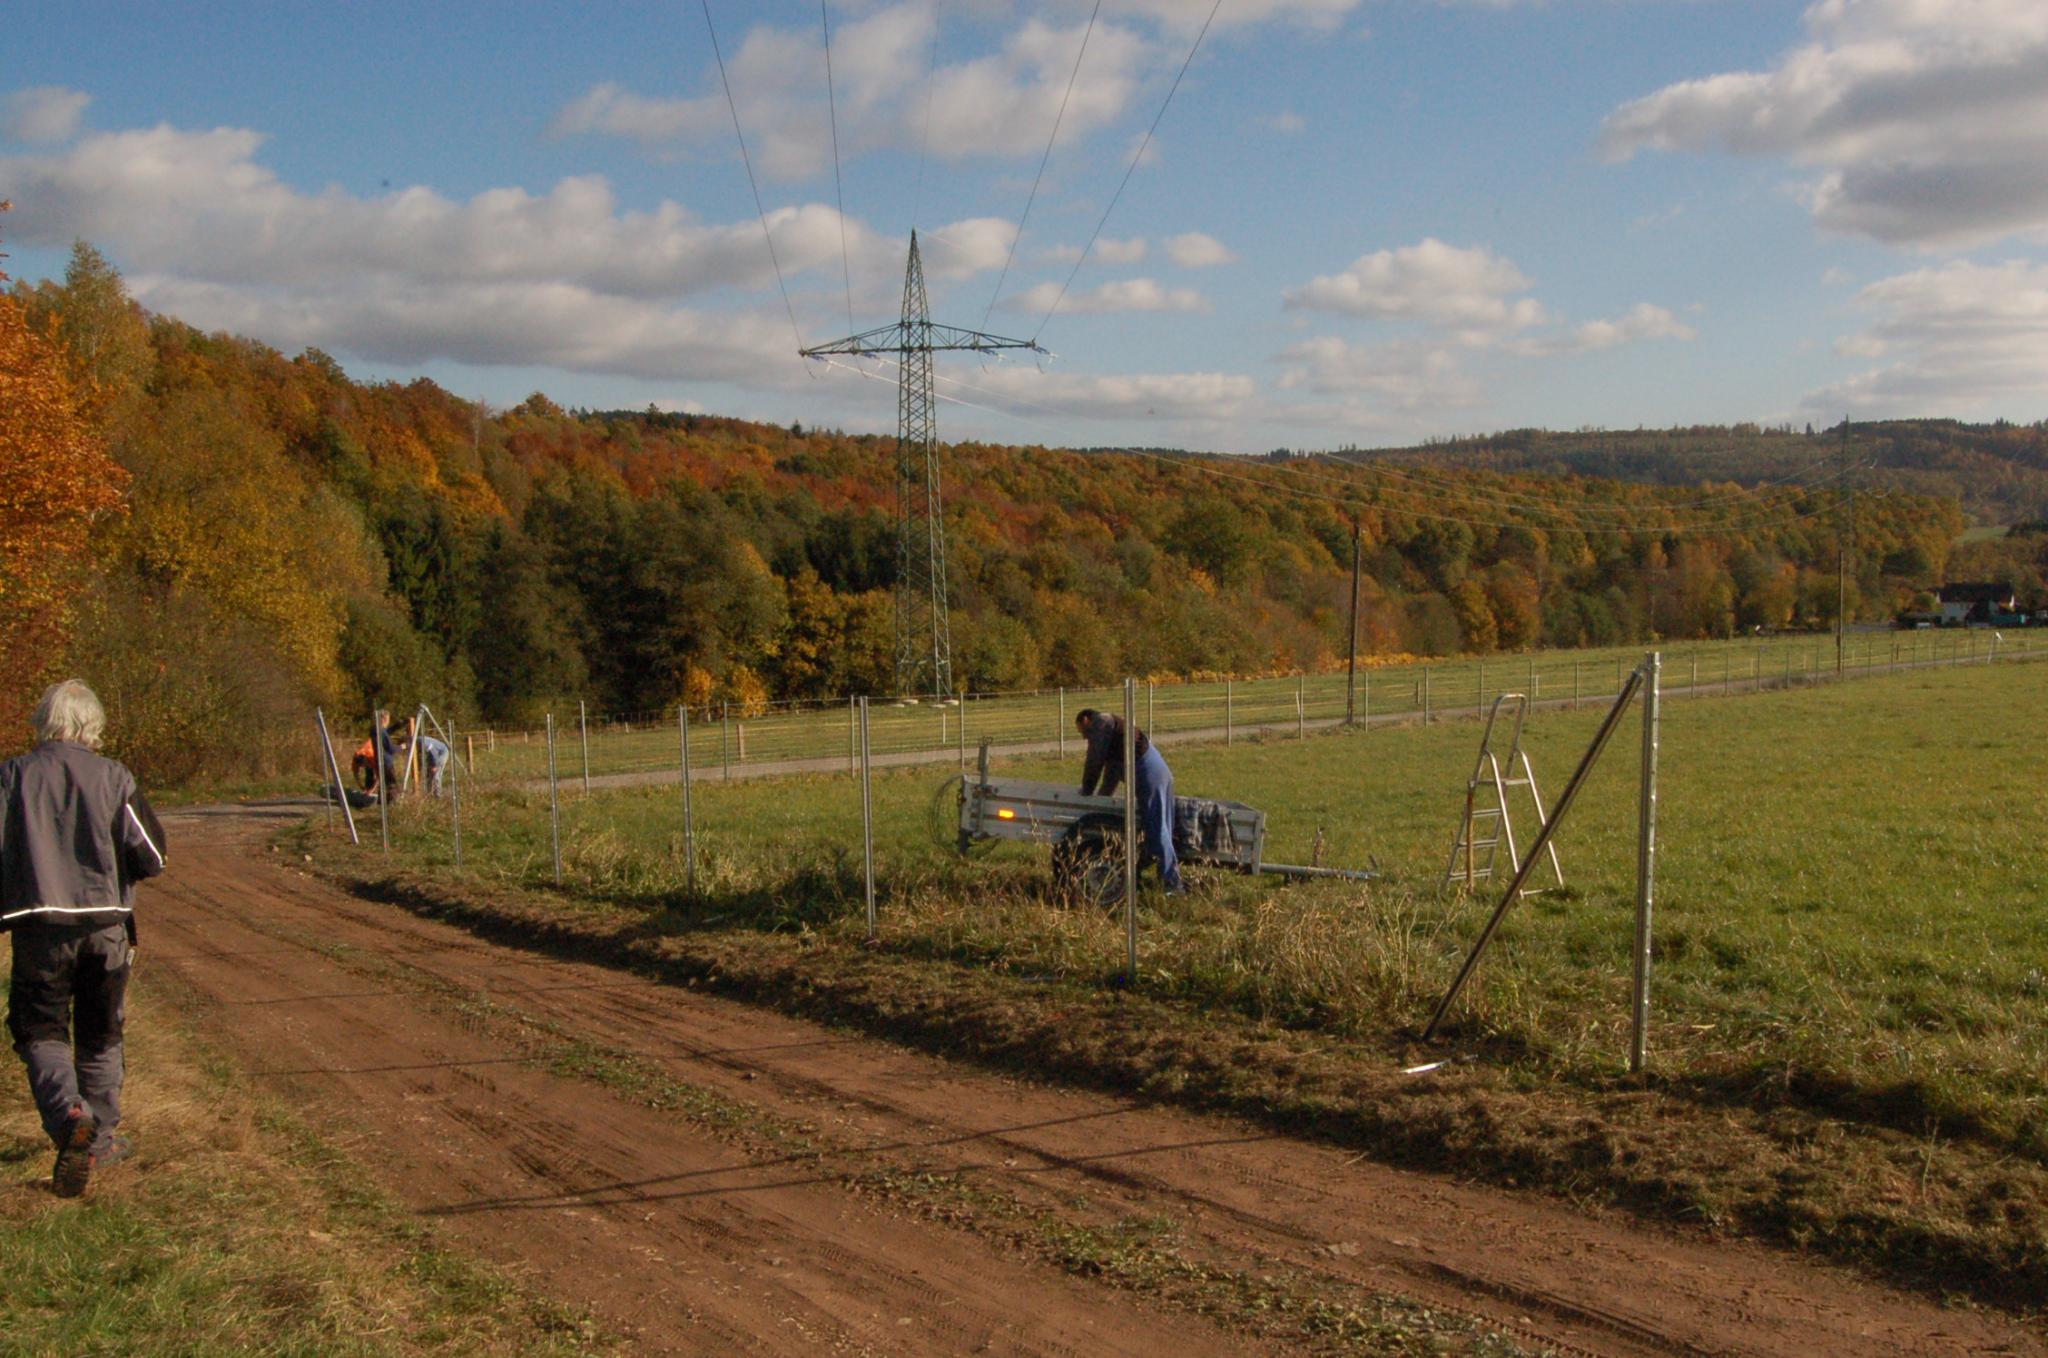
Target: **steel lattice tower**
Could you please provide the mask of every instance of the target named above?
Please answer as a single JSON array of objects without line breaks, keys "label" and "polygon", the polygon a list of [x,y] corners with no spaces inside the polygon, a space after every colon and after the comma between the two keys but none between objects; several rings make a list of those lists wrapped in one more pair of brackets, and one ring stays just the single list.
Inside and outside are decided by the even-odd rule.
[{"label": "steel lattice tower", "polygon": [[899,429],[896,462],[898,549],[896,593],[896,682],[899,695],[922,693],[944,696],[953,693],[946,548],[933,360],[934,351],[1028,349],[1043,352],[1036,343],[934,324],[930,319],[919,246],[913,230],[910,241],[900,322],[800,351],[806,357],[894,355],[899,361]]}]

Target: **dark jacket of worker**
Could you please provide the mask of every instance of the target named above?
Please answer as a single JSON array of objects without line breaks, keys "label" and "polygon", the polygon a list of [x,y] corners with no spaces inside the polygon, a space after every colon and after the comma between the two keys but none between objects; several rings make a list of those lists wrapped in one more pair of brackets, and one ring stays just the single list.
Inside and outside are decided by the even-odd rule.
[{"label": "dark jacket of worker", "polygon": [[126,922],[131,938],[134,883],[159,874],[164,868],[164,833],[128,768],[69,740],[49,740],[0,766],[0,930],[10,930],[28,922],[93,928]]},{"label": "dark jacket of worker", "polygon": [[[1114,795],[1124,778],[1124,724],[1122,718],[1088,709],[1076,716],[1090,718],[1085,730],[1086,753],[1081,791],[1083,795]],[[1136,732],[1134,744],[1136,757],[1142,764],[1151,747],[1145,732],[1141,729]]]}]

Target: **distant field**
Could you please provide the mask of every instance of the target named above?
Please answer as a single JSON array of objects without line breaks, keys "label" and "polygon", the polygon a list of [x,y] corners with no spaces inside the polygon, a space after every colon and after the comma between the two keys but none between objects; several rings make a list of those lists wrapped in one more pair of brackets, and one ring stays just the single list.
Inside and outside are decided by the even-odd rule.
[{"label": "distant field", "polygon": [[[1663,734],[1653,1057],[1660,1074],[1735,1088],[1790,1084],[1881,1123],[1965,1131],[2031,1157],[2048,1158],[2043,1086],[2048,947],[2035,907],[2048,896],[2048,855],[2039,851],[2042,749],[2024,736],[2043,672],[2031,664],[1922,671],[1733,699],[1667,700]],[[1436,895],[1479,733],[1473,722],[1379,730],[1169,750],[1180,789],[1247,800],[1270,813],[1270,858],[1305,863],[1320,830],[1326,863],[1383,865],[1383,883],[1294,886],[1212,873],[1187,903],[1152,898],[1142,915],[1142,962],[1149,984],[1195,1001],[1356,1036],[1397,1034],[1418,1026],[1462,955],[1485,905]],[[859,804],[850,778],[810,777],[697,788],[698,898],[684,898],[680,794],[674,786],[570,798],[563,807],[564,868],[572,891],[670,912],[682,928],[800,929],[847,940],[861,933]],[[1615,741],[1559,842],[1569,888],[1517,912],[1482,971],[1458,1031],[1533,1072],[1600,1080],[1624,1054],[1634,862],[1635,734]],[[966,864],[939,848],[928,826],[942,772],[900,772],[875,780],[884,933],[894,946],[1027,974],[1108,982],[1123,964],[1120,924],[1047,904],[1045,853],[1014,845]],[[545,795],[472,798],[463,811],[468,866],[490,877],[538,885],[552,878]],[[1532,716],[1527,742],[1553,799],[1598,721],[1590,708]],[[449,856],[447,810],[412,804],[397,817],[400,852],[430,864]],[[1075,760],[1005,760],[1003,773],[1073,778]]]},{"label": "distant field", "polygon": [[[1375,719],[1470,710],[1508,690],[1548,699],[1609,699],[1645,648],[1629,647],[1361,668],[1358,709]],[[1120,687],[972,697],[963,705],[871,703],[869,740],[875,756],[971,748],[985,737],[998,745],[1074,742],[1072,716],[1085,706],[1121,711]],[[1339,720],[1346,715],[1347,677],[1342,672],[1261,680],[1140,685],[1140,725],[1159,733],[1279,731]],[[700,777],[793,760],[849,760],[854,751],[851,715],[844,700],[829,704],[779,705],[759,713],[693,709],[690,735],[692,764]],[[1835,672],[1833,636],[1796,635],[1664,647],[1667,687],[1737,688]],[[1847,637],[1845,667],[1860,672],[1881,672],[1895,665],[1980,659],[1993,647],[2006,656],[2048,646],[2048,635],[1953,630],[1912,632],[1856,632]],[[681,754],[675,711],[627,720],[590,716],[587,759],[592,778],[677,770]],[[478,774],[487,781],[546,777],[546,743],[543,731],[456,732],[463,753],[474,752]],[[557,769],[564,780],[582,779],[585,751],[577,710],[557,714]]]}]

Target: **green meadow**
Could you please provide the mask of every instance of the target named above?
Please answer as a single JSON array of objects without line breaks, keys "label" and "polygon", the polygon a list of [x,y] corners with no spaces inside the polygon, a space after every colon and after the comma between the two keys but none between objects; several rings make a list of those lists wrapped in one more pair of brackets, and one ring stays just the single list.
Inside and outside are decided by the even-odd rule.
[{"label": "green meadow", "polygon": [[[1791,1101],[1857,1122],[1975,1141],[2048,1160],[2044,1096],[2048,881],[2037,666],[2013,664],[1923,670],[1739,696],[1665,697],[1661,738],[1650,1064],[1661,1081],[1729,1097]],[[1202,1011],[1229,1011],[1406,1053],[1496,897],[1441,886],[1481,728],[1460,721],[1165,747],[1180,791],[1243,799],[1268,812],[1270,858],[1375,867],[1379,881],[1294,884],[1196,869],[1190,898],[1144,893],[1139,914],[1141,986]],[[562,796],[560,842],[565,897],[655,916],[659,927],[694,935],[763,931],[849,945],[865,937],[858,785],[846,775],[701,783],[693,790],[694,877],[678,785]],[[1637,839],[1639,716],[1631,713],[1557,836],[1566,885],[1518,905],[1452,1016],[1442,1051],[1479,1056],[1525,1078],[1601,1085],[1626,1058]],[[941,965],[1102,987],[1119,983],[1125,964],[1123,921],[1057,904],[1043,848],[1009,844],[964,860],[948,849],[949,767],[877,774],[874,783],[880,940],[893,951]],[[466,874],[553,891],[553,844],[544,790],[469,796],[462,808]],[[1529,716],[1524,740],[1553,803],[1601,718],[1593,703]],[[450,806],[410,800],[393,817],[395,854],[416,866],[452,867]],[[1075,759],[998,760],[1004,775],[1070,780]],[[361,820],[368,855],[378,852],[375,813]]]}]

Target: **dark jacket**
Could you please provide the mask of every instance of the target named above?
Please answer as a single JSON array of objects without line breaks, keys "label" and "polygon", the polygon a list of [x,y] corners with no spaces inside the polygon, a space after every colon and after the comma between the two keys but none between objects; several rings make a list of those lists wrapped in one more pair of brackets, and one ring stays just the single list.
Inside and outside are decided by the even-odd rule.
[{"label": "dark jacket", "polygon": [[162,829],[128,768],[76,743],[47,740],[28,753],[0,764],[0,931],[31,921],[96,927],[127,921],[133,938],[132,908],[134,883],[164,871],[165,841]]},{"label": "dark jacket", "polygon": [[[1080,790],[1083,795],[1096,795],[1098,778],[1101,782],[1099,795],[1112,796],[1124,778],[1124,730],[1122,717],[1103,714],[1096,716],[1086,737],[1087,745],[1083,779]],[[1146,734],[1141,728],[1135,735],[1135,755],[1141,761],[1151,746]]]}]

